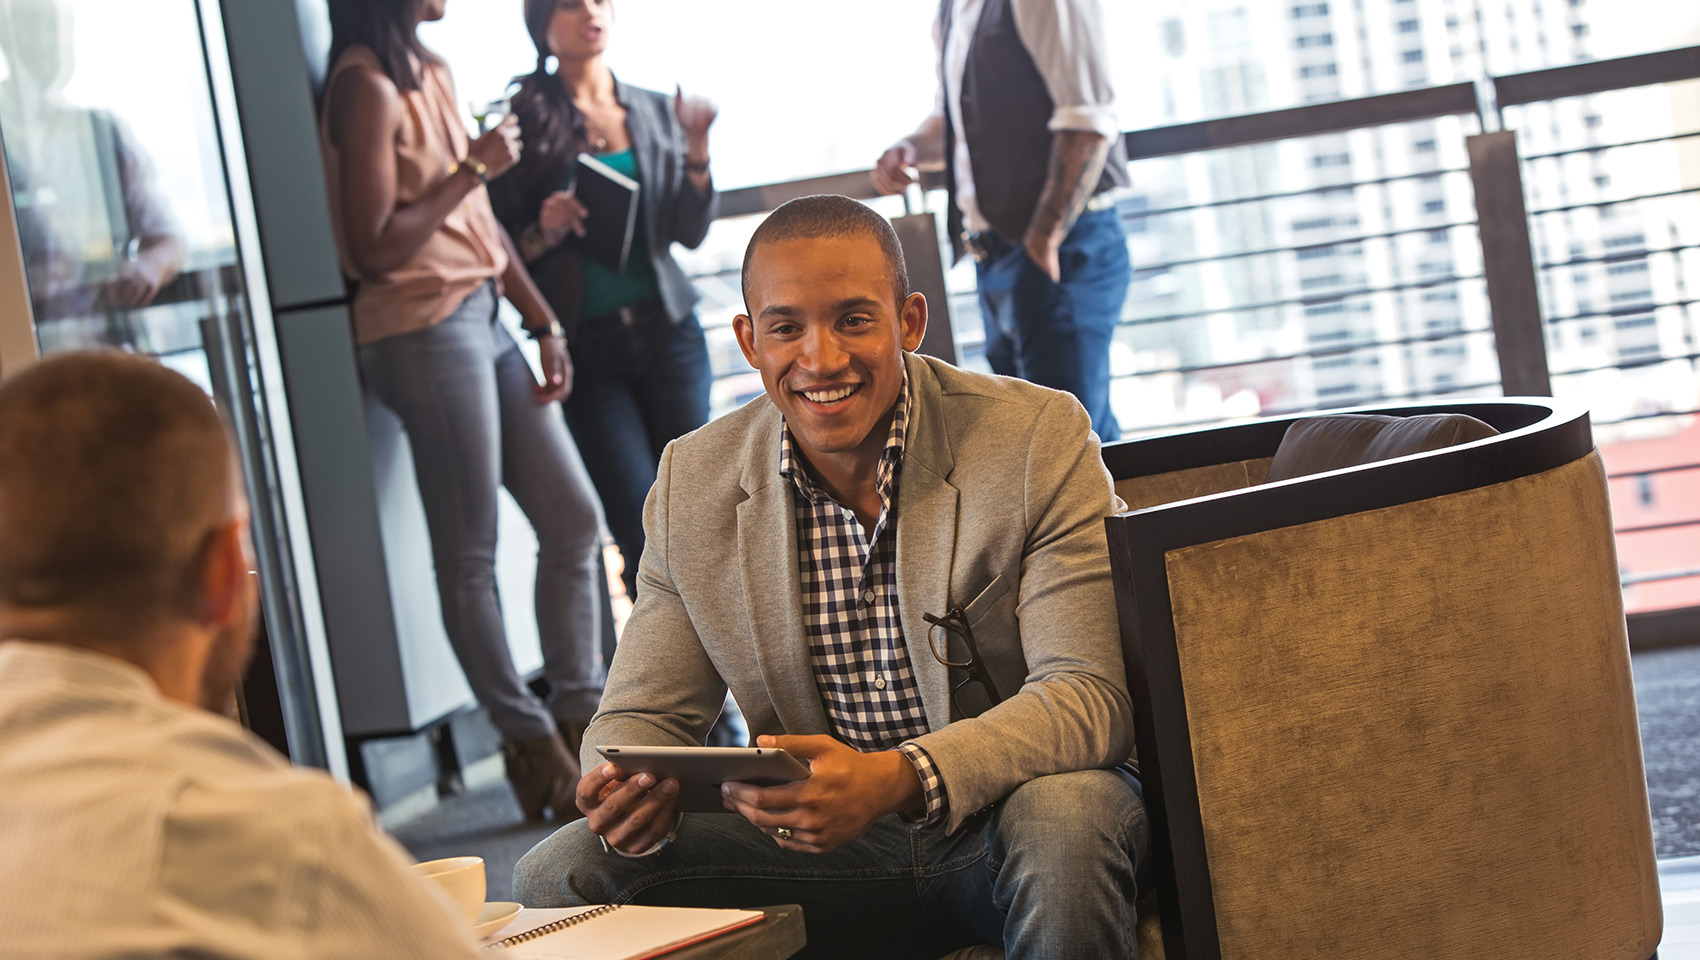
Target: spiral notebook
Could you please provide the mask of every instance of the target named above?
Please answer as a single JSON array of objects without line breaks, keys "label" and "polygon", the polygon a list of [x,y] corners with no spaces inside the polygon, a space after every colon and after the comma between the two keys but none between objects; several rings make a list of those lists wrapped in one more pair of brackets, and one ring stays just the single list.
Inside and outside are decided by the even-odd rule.
[{"label": "spiral notebook", "polygon": [[647,960],[759,922],[767,916],[763,911],[629,905],[604,905],[587,907],[527,909],[499,933],[504,935],[483,948],[488,954],[532,960]]}]

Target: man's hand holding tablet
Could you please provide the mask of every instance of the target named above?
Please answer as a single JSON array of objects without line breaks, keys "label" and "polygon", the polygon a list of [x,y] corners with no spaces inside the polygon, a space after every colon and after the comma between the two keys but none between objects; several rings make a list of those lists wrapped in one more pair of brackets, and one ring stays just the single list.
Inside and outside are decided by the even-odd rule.
[{"label": "man's hand holding tablet", "polygon": [[733,782],[770,786],[801,780],[811,775],[809,769],[784,751],[767,747],[737,748],[616,746],[599,746],[595,749],[608,761],[587,772],[578,785],[577,804],[587,816],[590,828],[609,846],[630,856],[657,850],[673,830],[678,812],[727,812],[720,788],[722,783]]},{"label": "man's hand holding tablet", "polygon": [[771,786],[729,781],[721,788],[727,807],[773,838],[780,847],[801,852],[825,853],[860,837],[874,821],[893,813],[924,811],[923,788],[913,763],[899,750],[860,752],[833,737],[824,735],[759,736],[758,745],[781,750],[808,764],[810,776],[805,780]]}]

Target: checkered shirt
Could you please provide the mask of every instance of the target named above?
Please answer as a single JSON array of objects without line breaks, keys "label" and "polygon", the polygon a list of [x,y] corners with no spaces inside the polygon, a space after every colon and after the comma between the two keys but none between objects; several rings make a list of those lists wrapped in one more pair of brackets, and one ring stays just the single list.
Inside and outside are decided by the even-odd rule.
[{"label": "checkered shirt", "polygon": [[837,503],[811,479],[796,453],[788,426],[781,434],[780,474],[793,484],[803,613],[812,669],[834,736],[861,752],[899,749],[911,761],[922,783],[925,805],[921,827],[942,823],[948,809],[943,783],[929,753],[910,739],[930,731],[902,631],[896,587],[895,529],[887,523],[896,497],[904,449],[909,395],[906,375],[875,477],[881,508],[871,539],[866,536],[853,510]]}]

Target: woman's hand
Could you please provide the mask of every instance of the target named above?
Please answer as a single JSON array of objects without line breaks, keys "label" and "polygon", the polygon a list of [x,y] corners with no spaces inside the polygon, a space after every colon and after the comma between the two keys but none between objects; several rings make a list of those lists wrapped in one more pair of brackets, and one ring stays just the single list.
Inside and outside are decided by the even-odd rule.
[{"label": "woman's hand", "polygon": [[571,393],[574,370],[564,339],[553,336],[544,336],[537,339],[540,363],[546,381],[535,388],[535,400],[540,405],[546,405],[563,399]]},{"label": "woman's hand", "polygon": [[717,117],[718,108],[711,100],[698,96],[688,96],[683,93],[681,86],[676,86],[676,94],[674,102],[675,115],[683,128],[688,142],[703,146],[702,154],[706,154],[706,142],[709,129]]},{"label": "woman's hand", "polygon": [[468,150],[468,156],[484,164],[486,169],[486,179],[492,179],[512,168],[518,160],[522,149],[517,116],[508,113],[494,128],[472,141]]},{"label": "woman's hand", "polygon": [[549,245],[554,246],[562,242],[569,233],[581,237],[585,236],[584,221],[588,215],[588,210],[576,197],[572,191],[556,191],[545,199],[540,209],[538,227]]},{"label": "woman's hand", "polygon": [[706,196],[713,188],[708,166],[709,160],[708,132],[717,116],[718,108],[708,99],[684,94],[682,87],[677,87],[674,102],[675,115],[683,129],[685,142],[685,179],[698,194]]}]

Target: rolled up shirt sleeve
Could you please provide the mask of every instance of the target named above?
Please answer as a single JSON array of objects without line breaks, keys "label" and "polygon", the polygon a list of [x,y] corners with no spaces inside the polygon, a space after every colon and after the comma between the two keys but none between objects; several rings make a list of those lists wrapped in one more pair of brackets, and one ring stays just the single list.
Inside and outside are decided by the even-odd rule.
[{"label": "rolled up shirt sleeve", "polygon": [[919,827],[932,827],[943,823],[949,811],[948,802],[942,778],[930,755],[926,750],[913,741],[900,744],[898,749],[912,764],[922,785],[924,804],[924,810],[919,814],[907,814],[903,816]]},{"label": "rolled up shirt sleeve", "polygon": [[1042,77],[1056,108],[1047,126],[1052,132],[1070,130],[1096,132],[1112,140],[1121,134],[1110,70],[1110,58],[1102,8],[1099,0],[1013,0],[1016,29]]}]

